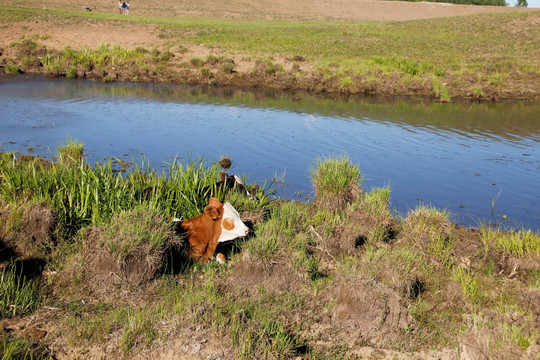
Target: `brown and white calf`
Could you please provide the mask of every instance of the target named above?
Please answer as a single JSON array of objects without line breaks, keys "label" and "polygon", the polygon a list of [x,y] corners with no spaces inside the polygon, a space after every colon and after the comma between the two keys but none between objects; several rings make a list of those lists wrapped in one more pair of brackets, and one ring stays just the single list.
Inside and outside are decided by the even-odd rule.
[{"label": "brown and white calf", "polygon": [[[218,199],[212,197],[209,201],[209,205],[204,208],[204,212],[200,215],[191,219],[185,220],[174,218],[173,221],[179,222],[180,232],[186,235],[189,244],[188,255],[193,258],[203,262],[209,261],[213,256],[218,243],[232,240],[238,237],[245,237],[249,232],[248,227],[244,224],[235,208],[229,203],[222,204]],[[219,262],[224,262],[224,256],[219,253],[216,259]]]}]

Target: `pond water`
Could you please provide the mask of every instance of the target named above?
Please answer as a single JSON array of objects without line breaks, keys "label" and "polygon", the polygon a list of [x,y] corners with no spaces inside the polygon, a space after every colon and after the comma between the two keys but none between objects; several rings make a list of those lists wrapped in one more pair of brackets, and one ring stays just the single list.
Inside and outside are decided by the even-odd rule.
[{"label": "pond water", "polygon": [[90,161],[99,161],[112,156],[139,163],[142,157],[158,168],[175,156],[184,159],[202,157],[208,161],[216,161],[226,154],[234,161],[230,173],[246,176],[249,183],[262,183],[276,175],[284,175],[284,187],[278,189],[280,197],[305,200],[314,194],[308,173],[318,158],[345,154],[360,167],[364,178],[362,186],[365,190],[390,185],[392,207],[402,216],[421,203],[449,210],[457,223],[475,226],[481,223],[492,223],[519,228],[523,226],[538,231],[540,226],[540,103],[511,102],[483,104],[464,102],[441,104],[424,99],[376,98],[335,98],[268,91],[161,84],[120,83],[106,84],[80,80],[0,77],[0,152],[15,151],[49,156],[69,136],[83,142]]}]

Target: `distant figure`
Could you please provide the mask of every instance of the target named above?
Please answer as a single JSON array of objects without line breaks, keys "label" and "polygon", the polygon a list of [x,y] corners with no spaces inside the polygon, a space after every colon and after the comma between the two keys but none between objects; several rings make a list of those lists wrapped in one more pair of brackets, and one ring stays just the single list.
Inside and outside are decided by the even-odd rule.
[{"label": "distant figure", "polygon": [[126,5],[125,8],[125,14],[128,15],[129,13],[129,1],[126,1],[125,4]]},{"label": "distant figure", "polygon": [[119,14],[122,14],[123,12],[123,4],[122,0],[118,0],[118,6]]}]

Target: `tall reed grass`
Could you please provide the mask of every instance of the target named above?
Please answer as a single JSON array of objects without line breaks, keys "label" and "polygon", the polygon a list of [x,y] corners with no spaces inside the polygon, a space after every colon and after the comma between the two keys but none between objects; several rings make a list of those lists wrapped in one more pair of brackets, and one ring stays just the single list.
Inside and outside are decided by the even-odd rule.
[{"label": "tall reed grass", "polygon": [[507,254],[521,258],[528,256],[540,256],[540,236],[532,231],[524,229],[517,231],[509,232],[505,232],[499,229],[492,229],[485,227],[481,227],[481,238],[487,250],[491,247],[497,248]]},{"label": "tall reed grass", "polygon": [[[4,185],[0,188],[0,197],[9,202],[15,202],[29,199],[42,201],[49,204],[58,213],[58,219],[68,234],[72,234],[84,226],[97,225],[108,222],[114,214],[134,209],[143,203],[147,208],[159,210],[163,215],[181,218],[189,218],[199,215],[208,203],[209,189],[215,184],[218,177],[219,165],[215,163],[208,164],[202,159],[195,160],[189,159],[185,164],[175,160],[166,164],[166,169],[161,173],[150,167],[149,163],[143,161],[128,172],[119,172],[115,167],[111,158],[103,164],[87,165],[82,158],[77,162],[46,162],[39,158],[24,160],[18,159],[15,154],[3,154],[0,158],[0,177]],[[261,192],[260,198],[251,201],[262,206],[268,203],[268,196]],[[223,199],[224,195],[218,188],[215,196]]]},{"label": "tall reed grass", "polygon": [[317,160],[317,166],[311,170],[311,175],[312,181],[318,192],[336,195],[341,195],[350,188],[351,185],[357,184],[361,181],[360,176],[361,173],[358,165],[352,163],[347,155],[341,155]]}]

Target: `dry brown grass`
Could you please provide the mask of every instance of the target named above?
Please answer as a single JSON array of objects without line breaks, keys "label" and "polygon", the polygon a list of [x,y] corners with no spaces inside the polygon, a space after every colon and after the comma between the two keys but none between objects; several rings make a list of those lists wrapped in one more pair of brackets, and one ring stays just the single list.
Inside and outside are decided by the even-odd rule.
[{"label": "dry brown grass", "polygon": [[234,287],[240,291],[246,291],[254,296],[260,288],[275,293],[284,294],[299,291],[301,287],[306,285],[309,278],[309,274],[305,268],[300,269],[293,266],[290,259],[284,256],[268,258],[259,258],[248,253],[244,253],[240,262],[234,266],[234,270],[229,281]]},{"label": "dry brown grass", "polygon": [[42,258],[49,254],[56,244],[56,233],[58,226],[57,217],[54,211],[45,204],[29,202],[18,206],[12,204],[0,203],[0,240],[6,248],[13,250],[13,256],[27,258],[31,257]]},{"label": "dry brown grass", "polygon": [[90,228],[82,232],[81,250],[72,257],[69,264],[64,271],[65,277],[75,286],[82,286],[101,298],[106,299],[115,296],[115,293],[123,293],[127,290],[131,290],[144,285],[154,278],[158,273],[182,266],[181,262],[188,263],[181,250],[182,240],[172,231],[170,221],[149,209],[138,209],[113,216],[110,225]]},{"label": "dry brown grass", "polygon": [[330,310],[332,322],[337,328],[336,336],[333,341],[346,344],[352,348],[367,343],[385,346],[399,342],[408,327],[412,324],[412,320],[405,305],[401,300],[400,294],[382,284],[368,278],[358,279],[347,277],[338,277],[325,292],[325,296],[328,302],[334,304]]},{"label": "dry brown grass", "polygon": [[[352,21],[370,20],[381,21],[397,21],[432,18],[464,15],[479,13],[514,12],[528,11],[528,9],[493,6],[478,6],[434,3],[394,2],[385,2],[370,0],[354,2],[346,2],[334,0],[322,3],[310,0],[300,0],[293,2],[282,0],[263,1],[259,0],[244,1],[236,0],[232,1],[188,0],[167,3],[157,0],[149,0],[142,2],[133,0],[130,5],[130,15],[159,16],[226,18],[244,18],[274,20],[306,20],[341,21],[345,20]],[[74,6],[73,2],[66,0],[45,1],[41,0],[26,0],[25,6],[72,10],[83,10],[78,6]],[[117,13],[117,1],[101,0],[93,0],[83,6],[89,6],[93,11]],[[3,0],[2,3],[11,4],[15,3],[20,4],[14,0]]]}]

